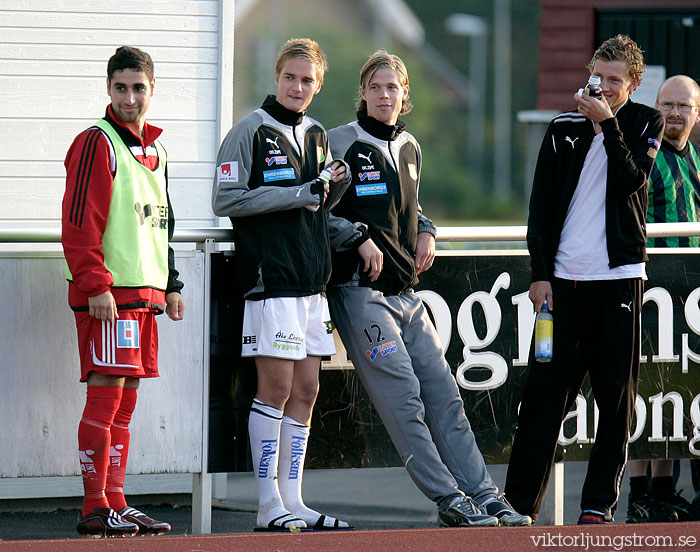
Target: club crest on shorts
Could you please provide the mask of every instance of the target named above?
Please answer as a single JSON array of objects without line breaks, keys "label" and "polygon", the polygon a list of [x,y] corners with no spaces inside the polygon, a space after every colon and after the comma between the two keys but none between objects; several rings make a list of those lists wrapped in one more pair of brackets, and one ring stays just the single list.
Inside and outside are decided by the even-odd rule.
[{"label": "club crest on shorts", "polygon": [[137,320],[117,320],[117,348],[131,348],[135,349],[139,348],[139,324]]}]

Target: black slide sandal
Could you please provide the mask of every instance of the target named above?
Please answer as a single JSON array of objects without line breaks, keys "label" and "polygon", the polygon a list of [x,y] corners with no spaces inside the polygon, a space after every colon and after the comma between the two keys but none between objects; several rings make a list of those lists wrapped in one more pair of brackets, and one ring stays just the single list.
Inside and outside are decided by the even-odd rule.
[{"label": "black slide sandal", "polygon": [[342,531],[353,530],[356,528],[352,526],[344,527],[340,527],[338,519],[322,514],[317,521],[311,530],[318,531]]},{"label": "black slide sandal", "polygon": [[255,527],[253,532],[292,532],[294,533],[304,531],[310,531],[311,529],[294,525],[294,522],[304,522],[291,514],[285,514],[270,521],[267,527]]}]

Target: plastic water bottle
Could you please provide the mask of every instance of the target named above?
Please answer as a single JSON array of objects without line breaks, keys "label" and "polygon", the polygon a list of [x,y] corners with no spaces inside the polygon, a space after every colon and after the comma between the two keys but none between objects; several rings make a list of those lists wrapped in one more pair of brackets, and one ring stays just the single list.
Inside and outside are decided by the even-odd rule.
[{"label": "plastic water bottle", "polygon": [[322,180],[327,184],[329,184],[331,180],[332,176],[332,170],[331,165],[326,166],[321,172],[318,177]]},{"label": "plastic water bottle", "polygon": [[602,99],[601,77],[597,75],[591,75],[586,86],[587,91],[589,96],[599,99]]},{"label": "plastic water bottle", "polygon": [[553,352],[553,319],[552,315],[549,311],[546,299],[542,305],[540,313],[537,314],[535,322],[535,358],[537,362],[547,362],[551,361]]}]

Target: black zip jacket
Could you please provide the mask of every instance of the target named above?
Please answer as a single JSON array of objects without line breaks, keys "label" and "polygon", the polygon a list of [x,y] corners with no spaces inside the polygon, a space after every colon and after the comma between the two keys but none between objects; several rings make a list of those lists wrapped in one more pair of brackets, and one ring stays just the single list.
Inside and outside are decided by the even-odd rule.
[{"label": "black zip jacket", "polygon": [[[606,234],[610,268],[647,261],[645,223],[648,200],[649,178],[665,127],[663,116],[655,109],[629,101],[618,110],[617,115],[600,123],[604,136],[603,141],[608,160],[606,202]],[[538,158],[530,201],[527,235],[527,244],[531,259],[532,281],[552,280],[554,276],[554,261],[568,209],[582,170],[586,156],[595,135],[593,122],[575,111],[560,114],[551,121],[544,137]]]},{"label": "black zip jacket", "polygon": [[[222,143],[217,156],[217,172],[214,179],[213,210],[218,216],[229,216],[233,226],[239,280],[245,299],[257,300],[270,297],[305,296],[323,292],[330,275],[330,248],[327,221],[327,204],[315,212],[305,207],[319,206],[319,195],[311,188],[317,176],[330,161],[326,133],[320,123],[300,113],[288,110],[276,101],[274,96],[268,96],[261,107],[234,125]],[[349,177],[340,183],[331,183],[331,188],[349,184]]]},{"label": "black zip jacket", "polygon": [[[352,177],[351,185],[331,213],[330,223],[333,269],[330,284],[367,286],[388,295],[397,295],[418,283],[415,268],[415,256],[418,232],[428,232],[435,235],[435,228],[432,222],[419,212],[418,193],[422,158],[419,144],[410,133],[404,132],[405,124],[401,121],[392,126],[380,122],[363,111],[357,114],[358,120],[331,130],[328,134],[333,158],[344,159],[349,166]],[[362,270],[364,263],[356,250],[369,236],[383,253],[383,269],[376,281],[372,283]]]}]

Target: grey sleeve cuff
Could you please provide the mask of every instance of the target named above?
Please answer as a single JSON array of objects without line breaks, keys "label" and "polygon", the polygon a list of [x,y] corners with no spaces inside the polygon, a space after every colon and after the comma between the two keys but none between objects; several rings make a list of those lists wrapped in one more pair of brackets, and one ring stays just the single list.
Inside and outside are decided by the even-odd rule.
[{"label": "grey sleeve cuff", "polygon": [[328,223],[331,248],[334,251],[347,251],[356,248],[369,239],[366,226],[361,223],[352,223],[347,219],[335,216],[331,213],[328,214]]},{"label": "grey sleeve cuff", "polygon": [[418,214],[418,233],[428,232],[436,238],[437,229],[433,222],[420,212]]}]

